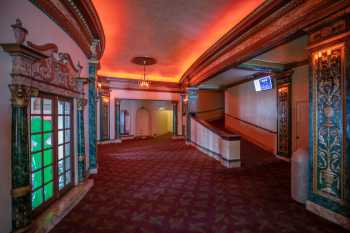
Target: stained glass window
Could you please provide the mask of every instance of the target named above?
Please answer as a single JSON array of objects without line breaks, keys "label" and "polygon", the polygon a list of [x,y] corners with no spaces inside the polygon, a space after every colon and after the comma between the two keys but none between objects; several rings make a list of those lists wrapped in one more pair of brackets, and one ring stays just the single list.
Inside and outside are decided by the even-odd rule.
[{"label": "stained glass window", "polygon": [[30,115],[31,155],[31,175],[32,197],[32,210],[38,210],[55,197],[60,196],[61,191],[65,190],[71,186],[73,178],[72,153],[72,131],[71,127],[72,115],[72,105],[70,101],[61,99],[54,96],[31,97]]},{"label": "stained glass window", "polygon": [[31,99],[31,120],[30,124],[31,140],[31,166],[32,176],[31,180],[32,188],[32,208],[35,209],[41,206],[53,197],[53,177],[54,177],[52,152],[53,150],[53,125],[52,118],[53,102],[51,98],[33,97]]}]

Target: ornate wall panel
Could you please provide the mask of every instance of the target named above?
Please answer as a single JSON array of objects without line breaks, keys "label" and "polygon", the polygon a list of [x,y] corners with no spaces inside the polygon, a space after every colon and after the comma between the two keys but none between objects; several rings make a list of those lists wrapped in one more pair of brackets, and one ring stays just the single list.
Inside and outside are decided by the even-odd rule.
[{"label": "ornate wall panel", "polygon": [[277,122],[278,128],[277,142],[278,144],[277,153],[279,156],[290,157],[291,153],[291,83],[285,83],[278,85],[277,90],[277,100],[278,124]]},{"label": "ornate wall panel", "polygon": [[338,202],[344,202],[344,187],[345,179],[344,174],[345,158],[344,115],[345,110],[343,97],[345,93],[344,84],[345,79],[344,68],[344,53],[345,45],[342,43],[326,49],[317,51],[312,54],[313,60],[313,71],[312,75],[313,89],[313,157],[313,191],[320,195]]}]

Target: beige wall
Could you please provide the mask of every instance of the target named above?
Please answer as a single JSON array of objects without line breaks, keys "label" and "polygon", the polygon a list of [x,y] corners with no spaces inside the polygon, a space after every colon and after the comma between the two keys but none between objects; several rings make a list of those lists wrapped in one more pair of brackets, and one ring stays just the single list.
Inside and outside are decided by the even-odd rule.
[{"label": "beige wall", "polygon": [[[226,113],[225,122],[226,127],[238,132],[243,136],[266,150],[271,152],[276,153],[276,139],[277,117],[277,100],[276,89],[257,92],[255,90],[253,80],[227,89],[225,93],[225,115]],[[253,125],[259,126],[257,128]]]},{"label": "beige wall", "polygon": [[[126,110],[130,113],[130,134],[136,136],[140,136],[140,129],[138,129],[137,125],[147,124],[150,126],[146,128],[150,129],[149,130],[148,136],[162,135],[167,133],[172,132],[172,105],[170,101],[160,101],[138,100],[121,100],[120,107],[121,111]],[[150,119],[146,123],[144,119],[140,119],[141,122],[138,122],[139,118],[137,117],[138,111],[143,107],[150,113]],[[116,129],[112,128],[110,129],[114,131]]]},{"label": "beige wall", "polygon": [[111,91],[110,96],[110,131],[110,135],[111,139],[115,139],[115,99],[123,99],[146,100],[156,100],[173,101],[177,101],[178,103],[178,134],[182,134],[182,111],[180,101],[180,93],[164,92],[139,91],[135,90],[117,90],[115,89]]},{"label": "beige wall", "polygon": [[224,114],[224,103],[225,99],[224,95],[224,91],[208,90],[199,90],[198,93],[198,98],[196,102],[196,107],[197,117],[198,117],[204,120],[216,120],[214,119],[222,118]]},{"label": "beige wall", "polygon": [[[24,26],[29,32],[27,40],[37,44],[53,43],[57,44],[60,52],[66,52],[70,54],[75,64],[79,61],[83,67],[82,75],[87,77],[87,59],[84,54],[74,41],[55,23],[48,18],[44,13],[27,0],[12,0],[10,1],[1,1],[0,13],[1,17],[0,24],[0,43],[12,43],[15,41],[11,26],[16,20],[16,18],[20,18]],[[8,54],[0,50],[0,113],[0,149],[1,153],[0,158],[0,233],[7,233],[11,231],[11,199],[10,197],[11,189],[11,114],[10,95],[8,85],[11,81],[10,73],[11,65],[11,59]]]},{"label": "beige wall", "polygon": [[[229,115],[225,117],[225,123],[227,127],[239,132],[246,138],[268,151],[276,153],[277,148],[277,136],[275,132],[277,131],[277,102],[276,89],[267,91],[255,92],[253,82],[251,81],[228,89],[225,93],[225,113]],[[307,140],[303,143],[303,147],[307,147],[308,143],[308,116],[309,112],[308,107],[308,65],[305,65],[294,68],[294,72],[292,76],[292,151],[297,150],[297,129],[298,121],[302,120],[306,124],[302,124],[305,130],[299,130],[300,132],[304,132]],[[301,103],[306,104],[306,111],[300,111],[297,114],[297,106]],[[259,128],[259,127],[265,128],[266,130]],[[252,126],[257,125],[258,127]],[[244,121],[237,120],[239,119]]]}]

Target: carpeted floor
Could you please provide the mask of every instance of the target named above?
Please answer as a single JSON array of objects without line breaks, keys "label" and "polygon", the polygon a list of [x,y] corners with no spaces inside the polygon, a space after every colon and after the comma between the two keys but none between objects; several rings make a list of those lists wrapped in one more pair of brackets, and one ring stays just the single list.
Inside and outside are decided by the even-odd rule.
[{"label": "carpeted floor", "polygon": [[161,233],[275,233],[309,233],[323,232],[327,233],[346,232],[345,230],[305,210],[304,206],[293,201],[290,197],[290,172],[289,163],[278,160],[247,142],[242,141],[242,153],[243,167],[235,169],[225,169],[219,163],[203,154],[190,146],[186,146],[183,140],[172,140],[165,137],[155,139],[128,141],[118,145],[104,145],[99,148],[99,174],[95,177],[95,185],[83,200],[53,229],[52,233]]}]

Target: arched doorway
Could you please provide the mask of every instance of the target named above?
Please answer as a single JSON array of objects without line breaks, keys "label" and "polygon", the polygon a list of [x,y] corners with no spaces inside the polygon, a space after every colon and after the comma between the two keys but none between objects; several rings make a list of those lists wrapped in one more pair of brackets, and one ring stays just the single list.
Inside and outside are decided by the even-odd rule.
[{"label": "arched doorway", "polygon": [[150,125],[151,121],[150,112],[144,107],[142,107],[138,109],[136,115],[136,136],[140,137],[144,137],[151,136],[151,127]]}]

